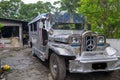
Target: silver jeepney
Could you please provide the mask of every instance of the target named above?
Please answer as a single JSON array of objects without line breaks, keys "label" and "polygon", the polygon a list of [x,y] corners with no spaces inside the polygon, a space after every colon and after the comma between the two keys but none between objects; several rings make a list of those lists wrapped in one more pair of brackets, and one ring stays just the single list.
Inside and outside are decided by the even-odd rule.
[{"label": "silver jeepney", "polygon": [[[106,43],[106,39],[104,35],[99,35],[90,31],[86,30],[84,30],[85,24],[85,18],[81,15],[76,14],[71,16],[71,14],[62,14],[55,16],[54,16],[50,14],[42,14],[34,19],[28,24],[29,26],[29,28],[30,42],[32,46],[32,53],[38,56],[41,60],[46,61],[44,60],[49,60],[50,64],[50,69],[53,79],[58,80],[65,80],[66,70],[68,70],[72,73],[84,73],[93,72],[106,71],[104,72],[113,71],[119,69],[120,69],[120,57],[117,55],[119,54],[117,50],[110,46],[110,44]],[[36,32],[30,30],[36,22]]]}]

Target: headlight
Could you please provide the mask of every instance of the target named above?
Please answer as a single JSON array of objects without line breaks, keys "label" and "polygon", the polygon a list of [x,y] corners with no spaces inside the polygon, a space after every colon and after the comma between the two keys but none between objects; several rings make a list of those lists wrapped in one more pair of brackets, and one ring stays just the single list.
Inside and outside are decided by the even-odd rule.
[{"label": "headlight", "polygon": [[72,43],[79,43],[79,40],[75,37],[72,38]]},{"label": "headlight", "polygon": [[81,42],[81,36],[80,36],[76,34],[77,35],[73,34],[72,36],[69,36],[68,41],[69,44],[80,44]]},{"label": "headlight", "polygon": [[81,38],[79,37],[71,37],[71,43],[75,44],[73,43],[77,44],[76,43],[78,44],[81,43]]},{"label": "headlight", "polygon": [[98,44],[104,44],[105,42],[105,37],[103,36],[99,36],[98,39]]},{"label": "headlight", "polygon": [[99,43],[104,43],[104,38],[99,37],[101,38],[99,38]]}]

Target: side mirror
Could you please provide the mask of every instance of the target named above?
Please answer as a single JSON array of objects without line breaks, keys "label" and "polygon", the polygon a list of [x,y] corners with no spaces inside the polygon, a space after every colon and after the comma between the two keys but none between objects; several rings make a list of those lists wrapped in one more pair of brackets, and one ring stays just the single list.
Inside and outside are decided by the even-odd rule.
[{"label": "side mirror", "polygon": [[48,31],[48,34],[53,35],[54,32],[52,28],[51,27]]}]

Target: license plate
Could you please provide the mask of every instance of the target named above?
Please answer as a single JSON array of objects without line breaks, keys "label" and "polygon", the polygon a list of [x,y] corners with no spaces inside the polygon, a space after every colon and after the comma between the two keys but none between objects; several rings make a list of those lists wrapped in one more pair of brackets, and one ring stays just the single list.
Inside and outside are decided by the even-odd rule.
[{"label": "license plate", "polygon": [[93,62],[92,67],[94,70],[102,69],[106,69],[107,67],[107,63],[94,63]]}]

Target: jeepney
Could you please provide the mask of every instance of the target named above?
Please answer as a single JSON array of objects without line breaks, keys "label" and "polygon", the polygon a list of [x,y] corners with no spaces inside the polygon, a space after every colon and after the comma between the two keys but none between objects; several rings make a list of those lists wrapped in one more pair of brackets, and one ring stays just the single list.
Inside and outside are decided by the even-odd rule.
[{"label": "jeepney", "polygon": [[97,34],[92,32],[92,31],[86,29],[89,27],[86,22],[87,22],[84,16],[80,14],[59,13],[55,14],[47,13],[49,14],[44,14],[38,15],[38,16],[31,21],[30,21],[28,25],[29,27],[29,36],[30,44],[32,48],[32,54],[35,55],[43,61],[49,61],[49,66],[51,74],[54,80],[64,80],[66,76],[66,70],[67,70],[71,73],[81,73],[100,72],[102,71],[107,72],[113,71],[119,69],[120,69],[120,57],[116,54],[118,54],[118,51],[112,47],[111,48],[110,44],[106,43],[106,39],[104,35]]}]

